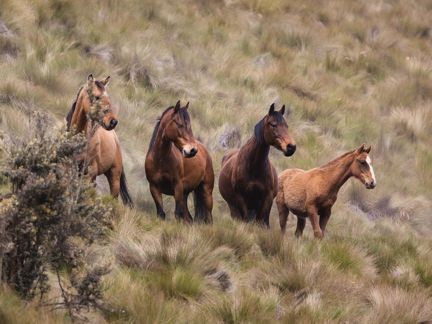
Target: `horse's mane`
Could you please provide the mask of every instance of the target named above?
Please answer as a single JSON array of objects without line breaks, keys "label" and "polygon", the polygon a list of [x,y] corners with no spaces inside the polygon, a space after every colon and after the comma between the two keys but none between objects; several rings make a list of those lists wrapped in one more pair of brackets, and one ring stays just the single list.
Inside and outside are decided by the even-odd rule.
[{"label": "horse's mane", "polygon": [[[160,125],[161,121],[167,112],[175,108],[174,106],[169,106],[171,107],[166,108],[159,118],[158,118],[156,122],[155,127],[152,134],[149,146],[149,150],[152,148],[155,142]],[[180,109],[179,112],[186,123],[186,124],[190,124],[190,119],[189,114],[188,114],[186,109]]]},{"label": "horse's mane", "polygon": [[263,119],[257,123],[254,128],[254,135],[256,140],[258,144],[261,144],[264,140],[263,127],[264,129],[264,119]]},{"label": "horse's mane", "polygon": [[70,110],[67,115],[66,119],[67,125],[67,129],[69,132],[70,128],[72,119],[72,117],[74,113],[76,108],[76,104],[79,96],[81,92],[84,87],[83,85],[79,90],[76,96],[76,98],[72,105],[71,109]]},{"label": "horse's mane", "polygon": [[336,165],[343,159],[355,152],[355,150],[353,150],[348,152],[347,152],[338,157],[324,165],[320,168],[325,168],[332,167]]}]

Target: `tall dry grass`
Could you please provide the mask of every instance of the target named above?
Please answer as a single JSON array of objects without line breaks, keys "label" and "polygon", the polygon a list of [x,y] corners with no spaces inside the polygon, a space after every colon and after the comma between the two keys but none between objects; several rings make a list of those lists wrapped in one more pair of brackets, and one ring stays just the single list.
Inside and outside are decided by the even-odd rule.
[{"label": "tall dry grass", "polygon": [[[2,0],[0,7],[0,140],[11,144],[26,134],[29,112],[42,109],[52,115],[54,128],[60,127],[80,85],[84,83],[88,74],[112,76],[109,92],[118,110],[120,123],[116,131],[121,141],[128,182],[138,207],[136,211],[119,210],[110,245],[89,252],[89,262],[111,262],[113,270],[105,282],[107,303],[112,307],[103,316],[106,322],[265,322],[417,322],[431,320],[431,218],[432,171],[430,106],[432,101],[431,75],[431,5],[426,1],[378,1],[373,3],[354,1],[222,1],[190,0],[185,2],[117,0],[107,2],[38,0],[30,1]],[[379,185],[374,191],[367,191],[353,180],[342,189],[329,224],[329,236],[321,243],[313,241],[308,228],[305,239],[293,240],[294,220],[290,219],[288,235],[283,239],[278,233],[276,210],[271,211],[271,231],[233,222],[228,216],[226,206],[215,187],[214,225],[188,228],[173,222],[173,199],[164,199],[169,221],[156,220],[143,169],[144,158],[156,118],[178,99],[189,101],[194,133],[211,151],[217,175],[225,149],[245,142],[271,102],[284,103],[290,106],[289,126],[299,150],[289,160],[273,149],[270,157],[279,171],[290,167],[313,168],[365,142],[372,145],[372,158]],[[2,289],[0,303],[11,303],[5,323],[33,316],[33,306],[23,307],[9,291]],[[0,190],[8,185],[0,181]]]}]

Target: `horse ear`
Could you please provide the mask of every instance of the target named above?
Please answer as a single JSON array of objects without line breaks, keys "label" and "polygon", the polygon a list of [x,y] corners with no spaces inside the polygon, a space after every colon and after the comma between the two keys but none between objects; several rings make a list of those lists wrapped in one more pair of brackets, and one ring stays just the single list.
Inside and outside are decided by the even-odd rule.
[{"label": "horse ear", "polygon": [[369,154],[371,150],[371,146],[370,146],[364,150],[365,152]]},{"label": "horse ear", "polygon": [[365,144],[363,144],[355,151],[360,154],[360,153],[364,152],[364,148]]},{"label": "horse ear", "polygon": [[189,101],[188,101],[184,108],[186,111],[188,109],[189,105]]},{"label": "horse ear", "polygon": [[275,109],[275,105],[276,104],[272,103],[269,110],[269,114],[268,112],[269,115],[273,113]]},{"label": "horse ear", "polygon": [[88,77],[87,82],[88,80],[88,84],[89,86],[92,85],[93,81],[94,83],[94,78],[92,74],[89,74]]},{"label": "horse ear", "polygon": [[178,112],[180,108],[180,100],[178,100],[174,108],[174,112]]},{"label": "horse ear", "polygon": [[279,112],[282,114],[280,115],[284,115],[285,111],[285,105],[283,105]]},{"label": "horse ear", "polygon": [[105,85],[103,86],[107,86],[109,82],[111,77],[109,76],[107,76],[105,80],[101,82]]}]

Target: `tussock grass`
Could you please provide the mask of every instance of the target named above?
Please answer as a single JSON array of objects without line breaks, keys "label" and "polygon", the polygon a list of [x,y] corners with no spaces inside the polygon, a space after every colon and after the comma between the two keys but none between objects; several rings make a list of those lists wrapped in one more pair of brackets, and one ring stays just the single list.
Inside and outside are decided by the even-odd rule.
[{"label": "tussock grass", "polygon": [[8,288],[2,285],[0,292],[0,322],[5,323],[23,323],[28,324],[37,322],[38,323],[57,323],[65,320],[61,314],[55,314],[45,309],[38,308],[36,304],[31,303],[29,304],[24,302]]},{"label": "tussock grass", "polygon": [[[110,262],[114,271],[105,279],[107,310],[102,314],[108,322],[284,322],[415,322],[431,320],[431,232],[432,156],[430,152],[432,85],[431,79],[430,4],[426,2],[400,1],[369,3],[354,1],[329,1],[322,5],[313,1],[220,1],[192,0],[184,2],[126,0],[105,2],[37,0],[29,2],[6,0],[0,2],[0,30],[8,30],[0,35],[0,133],[2,142],[15,143],[25,138],[29,117],[34,109],[49,113],[54,128],[61,127],[79,88],[88,74],[113,76],[108,91],[117,109],[120,123],[116,130],[121,143],[127,179],[138,210],[130,211],[118,206],[110,243],[94,251],[87,251],[89,263]],[[155,121],[165,108],[179,100],[189,101],[194,133],[210,150],[217,175],[225,149],[238,146],[252,135],[253,127],[267,112],[270,103],[287,104],[292,112],[286,119],[298,147],[296,154],[288,159],[272,148],[270,158],[278,170],[294,167],[309,169],[325,163],[365,142],[372,145],[372,159],[379,185],[374,191],[367,191],[355,180],[350,180],[341,190],[323,243],[313,240],[309,222],[302,240],[293,239],[295,220],[290,216],[288,233],[283,237],[279,234],[276,208],[271,213],[271,231],[231,220],[216,185],[214,192],[214,225],[186,227],[173,220],[174,203],[171,197],[163,198],[169,221],[157,220],[143,170],[144,158]],[[6,321],[58,322],[66,319],[34,310],[33,305],[23,306],[11,292],[2,288],[0,299]]]}]

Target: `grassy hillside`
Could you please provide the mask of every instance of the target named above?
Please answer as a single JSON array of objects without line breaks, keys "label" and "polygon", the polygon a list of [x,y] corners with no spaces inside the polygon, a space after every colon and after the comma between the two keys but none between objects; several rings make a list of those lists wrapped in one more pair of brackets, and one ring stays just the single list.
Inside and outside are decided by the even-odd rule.
[{"label": "grassy hillside", "polygon": [[[114,307],[111,314],[91,314],[92,321],[171,322],[201,322],[207,319],[228,323],[273,321],[290,322],[417,322],[432,319],[432,155],[431,151],[432,119],[431,1],[327,1],[325,6],[315,1],[252,0],[222,1],[191,0],[187,1],[88,1],[42,0],[24,1],[2,0],[0,4],[0,135],[6,145],[13,144],[27,132],[31,111],[42,110],[51,116],[54,129],[60,128],[77,92],[90,72],[99,77],[112,76],[109,92],[118,110],[120,123],[116,130],[122,144],[128,180],[138,210],[130,211],[120,208],[110,245],[89,252],[89,262],[112,262],[113,271],[106,278],[106,299]],[[240,134],[242,144],[249,137],[256,122],[264,116],[271,102],[290,105],[289,127],[299,149],[291,159],[272,149],[271,158],[279,171],[289,167],[312,168],[364,143],[372,145],[372,158],[378,182],[376,190],[366,191],[362,185],[351,179],[342,190],[323,242],[313,241],[309,223],[305,239],[293,239],[293,218],[285,239],[278,234],[276,210],[272,211],[270,231],[232,221],[215,186],[214,225],[186,227],[173,221],[173,199],[164,199],[169,221],[157,221],[144,174],[144,158],[155,120],[166,107],[179,100],[189,101],[194,134],[210,149],[217,176],[227,140]],[[0,295],[0,320],[31,322],[38,312],[38,322],[57,322],[60,318],[29,305],[24,306],[10,291],[4,288]]]}]

